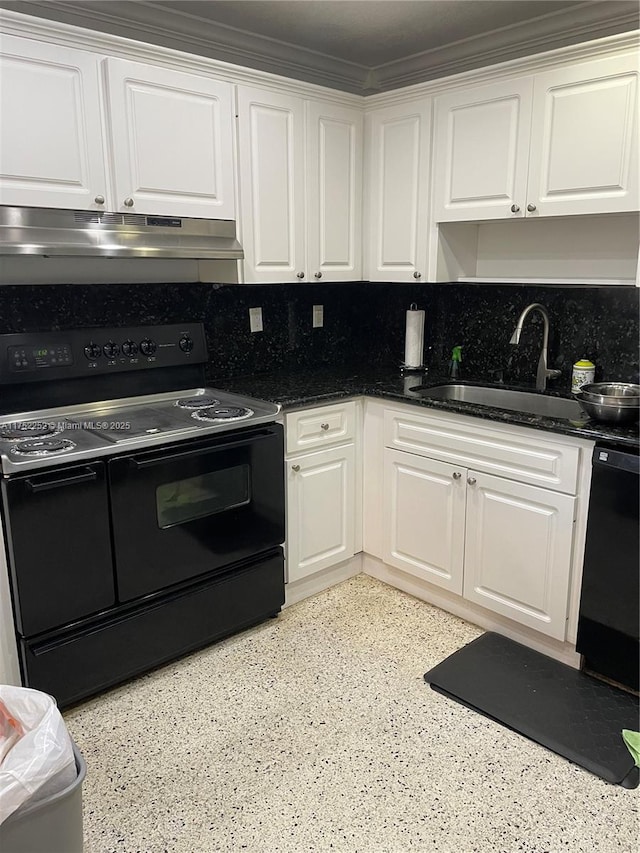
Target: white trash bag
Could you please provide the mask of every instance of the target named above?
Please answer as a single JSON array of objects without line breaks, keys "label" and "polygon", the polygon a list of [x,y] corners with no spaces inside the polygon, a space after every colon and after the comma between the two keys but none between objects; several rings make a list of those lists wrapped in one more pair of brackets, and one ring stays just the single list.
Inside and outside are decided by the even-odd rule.
[{"label": "white trash bag", "polygon": [[61,715],[53,698],[45,693],[32,689],[0,684],[0,824],[24,803],[32,804],[64,789],[75,781],[77,774],[71,740]]}]

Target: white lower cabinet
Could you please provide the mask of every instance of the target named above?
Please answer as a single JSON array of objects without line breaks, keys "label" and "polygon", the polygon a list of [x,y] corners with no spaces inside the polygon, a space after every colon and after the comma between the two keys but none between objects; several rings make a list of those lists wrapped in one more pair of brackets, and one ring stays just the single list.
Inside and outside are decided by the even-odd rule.
[{"label": "white lower cabinet", "polygon": [[[547,460],[554,470],[553,488],[545,488],[468,467],[471,453],[488,468],[507,467],[505,459],[517,473],[513,460],[514,448],[525,451],[525,437],[476,428],[474,438],[478,448],[472,451],[469,436],[439,421],[387,411],[383,482],[383,562],[558,640],[565,640],[571,575],[576,497],[558,489],[575,489],[575,471],[571,455],[545,441],[531,445],[524,478],[537,476],[534,461]],[[420,439],[433,445],[435,432],[440,431],[449,461],[396,449],[391,445],[411,440],[417,450]],[[460,456],[460,465],[455,462],[456,451]]]},{"label": "white lower cabinet", "polygon": [[467,599],[557,639],[565,640],[567,605],[570,576],[574,513],[577,498],[473,471],[466,471],[466,516],[463,596]]},{"label": "white lower cabinet", "polygon": [[463,582],[465,504],[465,489],[459,478],[454,478],[455,468],[450,464],[394,450],[386,450],[384,478],[385,512],[384,560],[389,564],[458,594],[462,594]]},{"label": "white lower cabinet", "polygon": [[292,412],[286,416],[287,543],[286,547],[287,581],[293,582],[352,558],[360,544],[357,534],[357,517],[359,513],[359,442],[357,438],[359,414],[356,401],[341,403]]},{"label": "white lower cabinet", "polygon": [[354,444],[348,445],[299,456],[287,464],[287,581],[292,582],[348,559],[354,555],[355,535],[354,501],[355,489],[355,455]]}]

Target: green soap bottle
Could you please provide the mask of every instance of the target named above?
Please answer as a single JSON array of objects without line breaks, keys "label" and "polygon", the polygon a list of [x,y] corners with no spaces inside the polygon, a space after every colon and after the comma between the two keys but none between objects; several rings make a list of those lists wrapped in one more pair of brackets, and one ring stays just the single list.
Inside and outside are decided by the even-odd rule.
[{"label": "green soap bottle", "polygon": [[459,374],[459,366],[462,360],[462,356],[461,352],[462,348],[462,345],[457,345],[452,348],[449,374],[451,379],[458,378]]}]

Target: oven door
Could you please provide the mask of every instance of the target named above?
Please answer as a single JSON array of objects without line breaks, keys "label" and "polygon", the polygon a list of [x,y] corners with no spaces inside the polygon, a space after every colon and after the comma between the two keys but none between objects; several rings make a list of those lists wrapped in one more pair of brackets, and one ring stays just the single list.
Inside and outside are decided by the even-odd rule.
[{"label": "oven door", "polygon": [[284,474],[283,429],[275,423],[265,428],[225,433],[214,439],[116,458],[109,461],[113,533],[118,599],[127,601],[162,590],[201,575],[222,570],[232,564],[243,561],[282,543],[284,539]]}]

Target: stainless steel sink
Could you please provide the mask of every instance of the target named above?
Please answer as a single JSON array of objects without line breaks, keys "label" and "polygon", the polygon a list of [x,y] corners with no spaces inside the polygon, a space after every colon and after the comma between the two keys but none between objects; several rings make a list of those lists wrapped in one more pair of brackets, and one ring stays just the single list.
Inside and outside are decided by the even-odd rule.
[{"label": "stainless steel sink", "polygon": [[418,386],[411,389],[412,392],[426,398],[456,401],[560,419],[577,420],[586,421],[587,416],[577,401],[530,392],[492,386],[488,387],[452,383],[432,386]]}]

